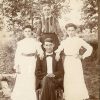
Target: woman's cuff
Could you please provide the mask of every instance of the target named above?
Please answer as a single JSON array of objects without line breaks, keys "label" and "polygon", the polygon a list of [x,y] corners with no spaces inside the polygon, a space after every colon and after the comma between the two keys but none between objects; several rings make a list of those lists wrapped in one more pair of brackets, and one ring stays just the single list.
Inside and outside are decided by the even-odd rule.
[{"label": "woman's cuff", "polygon": [[85,59],[87,57],[84,55],[82,55],[82,59]]}]

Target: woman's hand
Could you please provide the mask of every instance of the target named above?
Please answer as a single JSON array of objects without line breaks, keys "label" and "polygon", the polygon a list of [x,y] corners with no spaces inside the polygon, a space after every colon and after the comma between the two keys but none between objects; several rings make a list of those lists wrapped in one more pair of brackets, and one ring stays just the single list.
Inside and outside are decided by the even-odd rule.
[{"label": "woman's hand", "polygon": [[15,65],[14,68],[14,69],[17,74],[21,74],[21,70],[19,65]]},{"label": "woman's hand", "polygon": [[15,74],[12,74],[11,77],[15,79],[17,76],[16,72]]},{"label": "woman's hand", "polygon": [[44,57],[44,53],[40,53],[42,54],[39,54],[39,58],[42,60]]},{"label": "woman's hand", "polygon": [[57,52],[55,57],[56,61],[59,61],[60,57],[60,54],[58,53]]}]

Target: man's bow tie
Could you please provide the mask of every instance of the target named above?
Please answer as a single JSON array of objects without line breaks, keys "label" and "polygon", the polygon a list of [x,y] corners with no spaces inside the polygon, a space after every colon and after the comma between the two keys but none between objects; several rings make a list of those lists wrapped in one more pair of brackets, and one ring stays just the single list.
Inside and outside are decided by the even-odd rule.
[{"label": "man's bow tie", "polygon": [[46,55],[46,57],[53,57],[53,54],[49,55]]}]

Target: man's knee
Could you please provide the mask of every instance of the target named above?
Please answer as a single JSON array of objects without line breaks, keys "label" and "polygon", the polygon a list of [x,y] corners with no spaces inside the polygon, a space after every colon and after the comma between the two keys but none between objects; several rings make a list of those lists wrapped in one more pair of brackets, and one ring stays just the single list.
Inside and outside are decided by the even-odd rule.
[{"label": "man's knee", "polygon": [[46,76],[43,78],[42,85],[44,87],[48,87],[49,88],[54,87],[54,85],[53,78],[51,77]]},{"label": "man's knee", "polygon": [[47,76],[46,75],[43,79],[43,82],[46,82],[50,80],[51,79]]},{"label": "man's knee", "polygon": [[47,84],[51,82],[51,78],[47,76],[46,75],[43,79],[42,83],[45,84]]}]

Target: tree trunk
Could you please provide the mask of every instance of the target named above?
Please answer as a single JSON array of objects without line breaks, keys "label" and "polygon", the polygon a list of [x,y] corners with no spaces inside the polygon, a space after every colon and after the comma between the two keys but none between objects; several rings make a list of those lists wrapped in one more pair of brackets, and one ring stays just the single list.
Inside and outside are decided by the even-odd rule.
[{"label": "tree trunk", "polygon": [[97,0],[98,12],[98,45],[97,58],[97,65],[99,65],[100,67],[100,0]]}]

